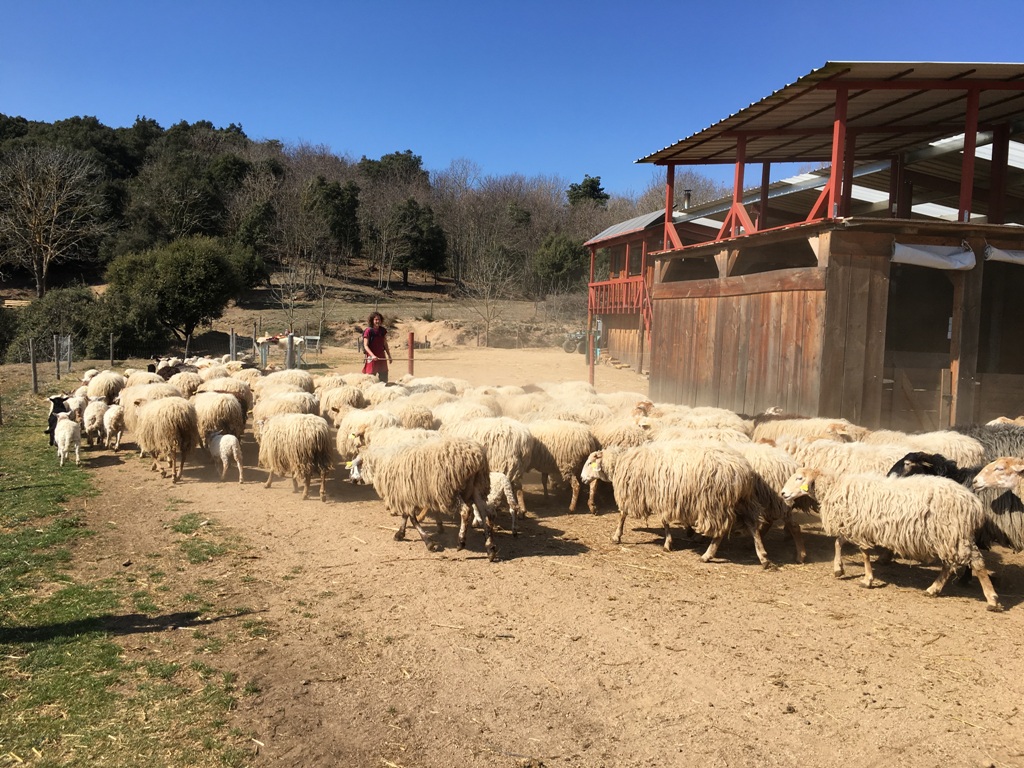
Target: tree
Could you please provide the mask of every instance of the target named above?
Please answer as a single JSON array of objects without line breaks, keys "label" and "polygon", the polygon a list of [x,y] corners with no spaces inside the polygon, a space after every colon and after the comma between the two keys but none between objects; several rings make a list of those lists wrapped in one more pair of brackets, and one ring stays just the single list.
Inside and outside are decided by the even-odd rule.
[{"label": "tree", "polygon": [[236,296],[243,286],[238,266],[246,257],[215,238],[196,236],[178,240],[144,253],[124,255],[116,258],[108,267],[107,274],[111,292],[130,301],[152,302],[152,310],[159,322],[181,339],[187,340],[197,327],[221,316],[229,301]]},{"label": "tree", "polygon": [[503,248],[499,248],[473,261],[466,275],[465,290],[468,308],[481,319],[484,331],[484,345],[489,347],[489,335],[492,327],[503,315],[508,299],[512,298],[521,283],[521,268],[514,255]]},{"label": "tree", "polygon": [[567,191],[567,196],[570,205],[590,204],[603,207],[611,197],[601,186],[601,176],[593,177],[586,175],[581,183],[571,183]]},{"label": "tree", "polygon": [[533,271],[547,292],[563,291],[580,285],[585,277],[589,262],[588,253],[581,243],[563,234],[552,233],[548,235],[534,254],[532,261]]},{"label": "tree", "polygon": [[0,158],[0,263],[7,262],[27,269],[35,278],[37,297],[45,296],[49,271],[52,266],[76,258],[88,259],[95,256],[98,240],[106,229],[99,192],[99,169],[78,153],[59,147],[26,147],[12,150]]},{"label": "tree", "polygon": [[398,229],[395,261],[393,266],[402,272],[403,286],[408,286],[408,275],[411,268],[430,272],[437,275],[445,269],[447,250],[447,239],[444,231],[435,218],[432,208],[428,205],[421,206],[415,199],[411,198],[397,208]]}]

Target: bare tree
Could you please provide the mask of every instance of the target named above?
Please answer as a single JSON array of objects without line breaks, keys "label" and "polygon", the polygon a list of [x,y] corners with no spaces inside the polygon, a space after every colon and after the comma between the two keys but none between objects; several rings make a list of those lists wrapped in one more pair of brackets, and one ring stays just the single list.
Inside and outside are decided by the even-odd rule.
[{"label": "bare tree", "polygon": [[34,275],[38,297],[45,295],[50,267],[73,258],[90,256],[96,241],[105,229],[99,192],[100,169],[82,155],[62,147],[30,147],[10,151],[0,159],[0,261],[26,268]]},{"label": "bare tree", "polygon": [[508,301],[521,285],[521,266],[508,256],[507,252],[499,250],[490,253],[473,261],[466,274],[465,289],[467,298],[466,305],[474,315],[480,318],[483,325],[485,346],[489,346],[489,336],[492,326],[502,317]]}]

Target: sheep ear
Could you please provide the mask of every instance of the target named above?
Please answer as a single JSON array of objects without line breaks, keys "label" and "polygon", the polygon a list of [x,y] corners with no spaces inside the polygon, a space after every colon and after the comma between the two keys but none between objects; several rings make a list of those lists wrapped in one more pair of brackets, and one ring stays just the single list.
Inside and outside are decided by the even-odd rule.
[{"label": "sheep ear", "polygon": [[1009,463],[1009,469],[1014,473],[1020,475],[1024,475],[1024,459],[1015,459]]}]

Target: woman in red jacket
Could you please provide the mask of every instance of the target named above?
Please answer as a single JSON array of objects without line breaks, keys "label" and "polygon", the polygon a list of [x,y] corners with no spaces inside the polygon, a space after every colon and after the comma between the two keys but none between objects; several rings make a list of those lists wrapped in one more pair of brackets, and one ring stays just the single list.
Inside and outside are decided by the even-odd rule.
[{"label": "woman in red jacket", "polygon": [[378,312],[372,312],[368,318],[368,326],[363,333],[363,346],[366,357],[363,372],[377,375],[382,382],[388,382],[388,363],[393,361],[386,338],[387,331],[383,324],[383,316]]}]

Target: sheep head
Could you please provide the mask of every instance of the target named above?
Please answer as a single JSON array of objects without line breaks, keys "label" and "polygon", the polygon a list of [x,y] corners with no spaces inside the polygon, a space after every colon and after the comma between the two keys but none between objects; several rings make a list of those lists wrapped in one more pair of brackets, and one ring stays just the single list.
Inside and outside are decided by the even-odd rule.
[{"label": "sheep head", "polygon": [[973,480],[973,486],[975,490],[981,490],[985,488],[1002,488],[1017,491],[1024,473],[1024,459],[1013,457],[1001,457],[985,466]]},{"label": "sheep head", "polygon": [[820,474],[816,471],[805,467],[801,467],[788,479],[780,493],[783,499],[790,503],[797,499],[806,496],[814,498],[815,483]]},{"label": "sheep head", "polygon": [[581,480],[585,483],[589,483],[595,480],[609,481],[609,478],[604,468],[603,461],[604,456],[601,450],[590,453],[581,472]]}]

